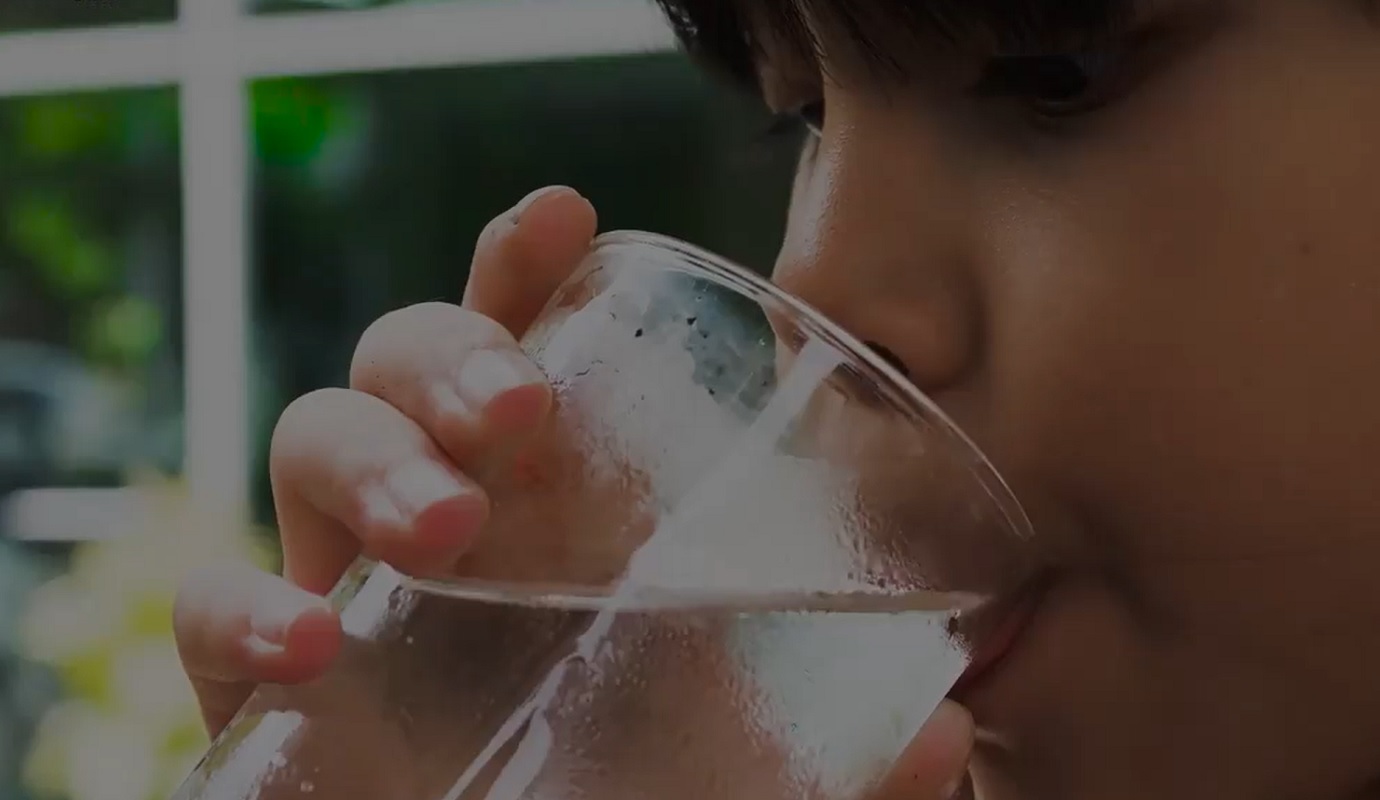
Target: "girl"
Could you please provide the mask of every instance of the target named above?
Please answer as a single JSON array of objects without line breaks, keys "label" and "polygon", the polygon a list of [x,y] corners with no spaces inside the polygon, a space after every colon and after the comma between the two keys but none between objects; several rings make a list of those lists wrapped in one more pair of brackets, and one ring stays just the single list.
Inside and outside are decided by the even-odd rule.
[{"label": "girl", "polygon": [[[890,356],[981,445],[1026,505],[1058,578],[1004,663],[937,713],[898,772],[894,796],[914,800],[947,798],[963,774],[990,800],[1353,800],[1380,796],[1380,583],[1380,500],[1371,463],[1380,446],[1380,334],[1380,33],[1368,0],[663,0],[690,53],[749,86],[777,113],[808,128],[775,279]],[[297,682],[321,673],[339,646],[339,625],[320,599],[360,549],[412,573],[440,570],[482,532],[486,499],[467,473],[548,410],[550,393],[514,342],[596,233],[596,211],[572,189],[556,188],[534,194],[483,233],[461,304],[406,308],[379,321],[360,342],[350,388],[310,394],[286,412],[274,438],[272,468],[287,574],[224,574],[190,580],[176,614],[181,648],[213,731],[223,725],[256,682]],[[388,490],[407,520],[372,519],[362,496]]]}]

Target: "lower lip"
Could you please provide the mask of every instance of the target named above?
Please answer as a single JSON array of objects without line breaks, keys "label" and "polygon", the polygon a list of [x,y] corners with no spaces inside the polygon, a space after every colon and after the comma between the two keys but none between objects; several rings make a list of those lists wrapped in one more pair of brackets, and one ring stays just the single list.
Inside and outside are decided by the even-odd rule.
[{"label": "lower lip", "polygon": [[972,662],[956,683],[949,696],[959,702],[992,679],[1016,648],[1029,625],[1049,584],[1049,580],[1042,580],[1021,595],[1020,599],[1009,609],[983,646],[975,654]]}]

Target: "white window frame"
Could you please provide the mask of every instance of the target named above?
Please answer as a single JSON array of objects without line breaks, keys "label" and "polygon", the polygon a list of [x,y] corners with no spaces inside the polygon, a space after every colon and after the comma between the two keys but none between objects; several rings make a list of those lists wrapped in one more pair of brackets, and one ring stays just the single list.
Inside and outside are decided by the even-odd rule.
[{"label": "white window frame", "polygon": [[[649,0],[458,0],[367,9],[253,16],[238,0],[180,0],[176,22],[0,35],[0,98],[37,94],[176,86],[180,91],[186,430],[183,476],[198,516],[231,532],[248,522],[252,451],[247,288],[250,274],[248,82],[257,78],[525,62],[585,56],[663,52],[675,47],[668,25]],[[125,492],[38,490],[11,499],[4,528],[28,540],[95,538],[141,527],[139,508]]]}]

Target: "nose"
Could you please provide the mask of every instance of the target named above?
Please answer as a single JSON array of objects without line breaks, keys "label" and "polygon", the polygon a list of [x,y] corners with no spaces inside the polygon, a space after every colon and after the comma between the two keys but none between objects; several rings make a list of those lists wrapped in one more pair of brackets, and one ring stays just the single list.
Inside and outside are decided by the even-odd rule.
[{"label": "nose", "polygon": [[823,136],[807,145],[793,191],[787,230],[775,270],[776,282],[870,345],[910,377],[917,386],[933,396],[962,379],[979,361],[981,336],[980,300],[970,266],[971,250],[966,244],[973,223],[965,218],[965,181],[956,147],[940,129],[903,117],[892,109],[862,108],[845,98],[831,98]]}]

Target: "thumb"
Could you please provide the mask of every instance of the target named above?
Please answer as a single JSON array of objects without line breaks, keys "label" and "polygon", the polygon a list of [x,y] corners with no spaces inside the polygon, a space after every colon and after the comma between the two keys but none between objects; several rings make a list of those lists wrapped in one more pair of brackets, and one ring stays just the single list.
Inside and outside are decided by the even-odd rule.
[{"label": "thumb", "polygon": [[975,727],[970,713],[957,703],[946,700],[933,714],[899,760],[875,800],[960,800],[966,796],[968,764],[975,741]]},{"label": "thumb", "polygon": [[341,647],[342,635],[339,619],[323,598],[316,597],[278,577],[244,566],[237,565],[199,573],[184,583],[178,595],[174,616],[176,643],[185,670],[198,699],[208,731],[214,736],[220,734],[259,683],[299,683],[322,675]]}]

